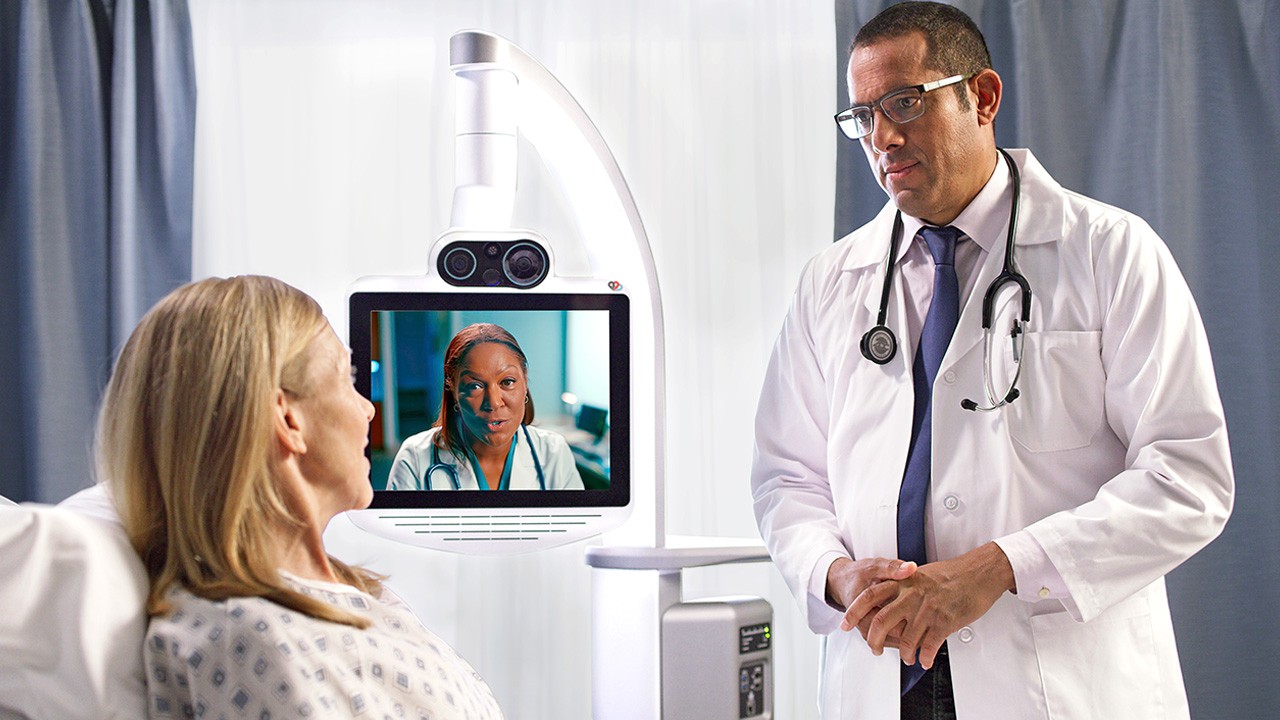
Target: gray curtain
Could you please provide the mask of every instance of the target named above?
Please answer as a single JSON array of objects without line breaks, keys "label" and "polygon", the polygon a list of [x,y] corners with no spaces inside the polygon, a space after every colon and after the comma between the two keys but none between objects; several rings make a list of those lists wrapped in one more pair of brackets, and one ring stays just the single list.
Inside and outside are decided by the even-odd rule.
[{"label": "gray curtain", "polygon": [[10,373],[0,388],[0,494],[18,500],[57,501],[90,483],[92,432],[95,408],[114,353],[147,307],[166,292],[190,278],[195,95],[190,23],[185,0],[4,0],[0,2],[0,365]]},{"label": "gray curtain", "polygon": [[[1029,147],[1062,185],[1144,216],[1168,243],[1193,291],[1208,329],[1229,427],[1237,484],[1235,511],[1222,537],[1167,578],[1193,716],[1200,718],[1257,718],[1275,716],[1275,691],[1265,672],[1280,655],[1280,485],[1276,482],[1280,361],[1280,315],[1275,311],[1276,269],[1280,267],[1280,40],[1280,4],[1274,0],[1078,0],[994,2],[963,0],[953,3],[974,17],[983,31],[1006,89],[997,125],[997,140],[1002,146]],[[865,222],[885,201],[857,145],[842,140],[838,162],[836,237]],[[846,51],[857,28],[890,3],[870,0],[836,0],[838,110],[847,107]]]}]

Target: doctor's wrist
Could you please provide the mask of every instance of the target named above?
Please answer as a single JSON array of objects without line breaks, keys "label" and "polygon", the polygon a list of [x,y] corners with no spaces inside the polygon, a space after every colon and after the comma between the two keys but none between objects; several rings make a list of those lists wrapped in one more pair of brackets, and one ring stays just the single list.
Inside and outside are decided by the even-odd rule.
[{"label": "doctor's wrist", "polygon": [[993,540],[977,550],[983,553],[983,565],[991,578],[993,584],[1015,595],[1017,594],[1017,586],[1016,577],[1012,564],[1002,548]]},{"label": "doctor's wrist", "polygon": [[850,570],[853,563],[851,559],[843,557],[838,557],[828,566],[825,585],[825,601],[831,608],[844,612],[852,598],[841,598],[840,588],[847,587],[849,583],[843,576]]}]

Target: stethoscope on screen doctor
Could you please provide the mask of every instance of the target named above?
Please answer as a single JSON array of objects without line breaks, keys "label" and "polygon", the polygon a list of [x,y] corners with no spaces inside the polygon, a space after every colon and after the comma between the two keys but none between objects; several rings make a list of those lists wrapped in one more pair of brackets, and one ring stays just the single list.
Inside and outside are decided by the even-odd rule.
[{"label": "stethoscope on screen doctor", "polygon": [[[454,490],[461,490],[460,478],[456,467],[452,464],[442,462],[439,455],[439,448],[432,443],[431,463],[423,477],[428,490],[432,490],[431,475],[437,471],[444,472]],[[527,427],[521,423],[520,429],[523,433],[534,463],[539,489],[546,490],[544,473],[536,450],[531,440]],[[498,489],[505,489],[509,480],[510,464],[509,458],[507,471],[504,475]],[[478,479],[483,477],[477,466],[475,470]],[[513,437],[511,453],[514,454],[515,442]]]},{"label": "stethoscope on screen doctor", "polygon": [[[984,407],[968,397],[960,403],[965,410],[987,412],[996,410],[1016,400],[1020,394],[1016,387],[1022,368],[1022,343],[1030,317],[1032,291],[1026,278],[1015,269],[1014,250],[1018,217],[1021,185],[1020,172],[1011,156],[1004,149],[998,149],[1007,164],[1011,176],[1013,193],[1006,242],[1006,249],[1002,271],[987,288],[983,299],[982,322],[984,333],[984,390],[988,404]],[[992,367],[993,332],[992,327],[995,299],[1001,288],[1010,283],[1016,285],[1021,301],[1021,313],[1010,333],[1016,366],[1013,378],[1006,392],[997,394]],[[876,325],[861,337],[860,347],[863,355],[876,364],[885,365],[897,354],[897,341],[895,335],[886,325],[887,312],[895,260],[903,233],[902,213],[898,211],[895,217],[886,271]]]}]

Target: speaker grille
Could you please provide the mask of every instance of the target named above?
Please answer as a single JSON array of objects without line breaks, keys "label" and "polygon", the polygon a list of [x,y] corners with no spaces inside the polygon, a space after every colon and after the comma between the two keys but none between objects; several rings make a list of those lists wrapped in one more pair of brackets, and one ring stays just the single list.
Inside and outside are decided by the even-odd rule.
[{"label": "speaker grille", "polygon": [[603,517],[597,513],[581,513],[459,514],[435,512],[428,514],[399,513],[380,515],[380,519],[389,521],[396,527],[415,534],[430,535],[446,542],[517,542],[542,540],[552,536],[573,532]]}]

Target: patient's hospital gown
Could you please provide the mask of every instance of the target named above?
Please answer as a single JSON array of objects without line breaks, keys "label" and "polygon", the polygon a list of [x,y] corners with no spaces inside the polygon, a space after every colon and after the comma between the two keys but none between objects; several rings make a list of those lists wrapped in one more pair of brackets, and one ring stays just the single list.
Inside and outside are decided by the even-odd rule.
[{"label": "patient's hospital gown", "polygon": [[312,618],[259,597],[209,601],[178,588],[169,596],[176,610],[167,616],[153,618],[148,629],[145,654],[150,718],[407,718],[411,720],[489,720],[503,717],[492,692],[472,667],[429,630],[390,591],[380,600],[349,586],[308,580],[285,574],[285,580],[301,592],[342,609],[369,617],[373,624],[365,630]]}]

